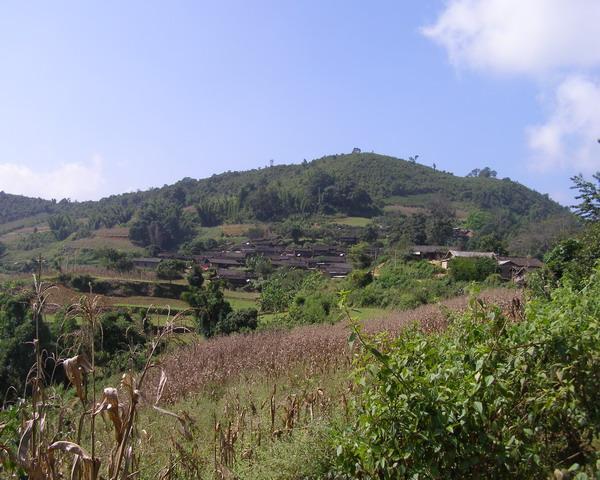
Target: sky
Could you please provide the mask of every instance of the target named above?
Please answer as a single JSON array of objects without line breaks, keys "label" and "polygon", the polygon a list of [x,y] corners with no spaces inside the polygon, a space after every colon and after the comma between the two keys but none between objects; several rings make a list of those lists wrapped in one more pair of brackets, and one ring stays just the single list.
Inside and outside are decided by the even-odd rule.
[{"label": "sky", "polygon": [[573,202],[570,177],[579,173],[589,176],[600,168],[600,0],[446,0],[391,1],[329,0],[117,1],[57,2],[9,1],[0,3],[0,191],[46,198],[85,200],[172,183],[184,177],[203,178],[220,172],[311,160],[329,154],[350,152],[354,147],[402,158],[419,155],[418,162],[462,175],[486,165],[567,205]]}]

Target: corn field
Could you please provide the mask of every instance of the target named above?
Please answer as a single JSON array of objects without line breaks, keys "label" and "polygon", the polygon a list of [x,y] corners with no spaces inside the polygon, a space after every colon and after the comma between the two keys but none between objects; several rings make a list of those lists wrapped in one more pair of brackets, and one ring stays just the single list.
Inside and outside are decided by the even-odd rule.
[{"label": "corn field", "polygon": [[[150,343],[144,366],[140,371],[124,372],[119,382],[100,387],[96,377],[94,338],[102,333],[98,320],[102,307],[98,297],[87,295],[71,307],[71,313],[83,319],[75,349],[62,358],[53,358],[54,363],[65,372],[73,394],[68,396],[44,374],[48,353],[38,351],[36,339],[32,343],[37,359],[29,374],[30,398],[18,407],[19,417],[18,441],[0,446],[3,478],[56,479],[70,478],[79,480],[156,478],[161,480],[196,478],[219,479],[252,478],[264,452],[290,442],[333,418],[347,416],[354,386],[347,378],[355,353],[347,341],[349,332],[347,320],[331,325],[307,326],[288,331],[274,331],[222,337],[169,350],[163,355],[157,355],[159,346],[173,337],[179,328],[177,315],[169,320]],[[462,297],[443,302],[443,306],[424,306],[408,312],[394,313],[365,322],[364,331],[371,334],[383,331],[393,334],[408,325],[416,323],[428,333],[443,329],[448,320],[448,312],[465,309],[469,299]],[[36,282],[36,295],[32,306],[35,320],[43,317],[51,287]],[[515,309],[515,293],[500,289],[486,292],[483,296],[508,310]]]}]

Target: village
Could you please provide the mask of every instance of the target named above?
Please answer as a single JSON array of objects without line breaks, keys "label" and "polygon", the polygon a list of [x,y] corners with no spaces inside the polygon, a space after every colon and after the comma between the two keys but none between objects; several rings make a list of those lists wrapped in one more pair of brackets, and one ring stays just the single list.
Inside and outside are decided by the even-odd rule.
[{"label": "village", "polygon": [[[257,273],[247,268],[247,261],[253,257],[263,257],[273,269],[288,268],[319,271],[333,279],[341,279],[347,277],[354,268],[349,256],[350,249],[342,243],[338,245],[318,245],[304,246],[288,245],[279,237],[252,240],[223,249],[206,251],[198,255],[186,255],[170,253],[161,253],[154,257],[137,258],[133,260],[135,268],[153,270],[157,268],[161,261],[171,259],[195,263],[205,271],[214,271],[214,278],[223,280],[232,288],[244,287],[257,277]],[[450,246],[416,245],[409,248],[410,259],[425,260],[446,270],[450,268],[450,261],[454,258],[490,258],[496,262],[499,274],[502,280],[523,283],[526,273],[541,268],[544,264],[536,258],[526,257],[504,256],[491,252],[463,251]],[[364,252],[373,260],[375,265],[381,252],[377,247],[367,247]]]}]

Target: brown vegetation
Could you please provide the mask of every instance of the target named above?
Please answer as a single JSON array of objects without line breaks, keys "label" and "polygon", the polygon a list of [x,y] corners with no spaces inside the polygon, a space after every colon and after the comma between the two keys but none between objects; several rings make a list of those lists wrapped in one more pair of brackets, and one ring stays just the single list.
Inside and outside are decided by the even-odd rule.
[{"label": "brown vegetation", "polygon": [[[301,327],[290,331],[273,331],[216,338],[209,341],[187,346],[177,350],[165,357],[161,363],[171,380],[165,388],[163,398],[169,402],[174,402],[187,394],[210,390],[228,381],[242,377],[251,382],[253,378],[267,378],[275,381],[296,368],[308,375],[346,368],[352,363],[347,341],[349,333],[348,323],[344,321],[333,325],[321,325]],[[468,304],[468,296],[462,296],[442,302],[438,305],[426,305],[413,310],[393,313],[365,322],[365,332],[370,333],[386,331],[392,334],[411,324],[418,324],[427,331],[437,331],[447,324],[445,309],[456,312],[464,310]],[[510,310],[513,298],[521,296],[520,292],[503,289],[492,289],[481,294],[484,300],[496,303],[506,310]],[[158,377],[152,377],[148,384],[155,385],[158,381]]]}]

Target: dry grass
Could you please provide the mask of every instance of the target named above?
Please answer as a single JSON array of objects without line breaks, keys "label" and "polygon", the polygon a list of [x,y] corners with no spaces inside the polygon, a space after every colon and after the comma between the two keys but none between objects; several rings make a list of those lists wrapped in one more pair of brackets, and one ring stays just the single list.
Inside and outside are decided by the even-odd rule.
[{"label": "dry grass", "polygon": [[[166,386],[163,397],[167,402],[174,402],[188,394],[212,389],[229,381],[244,378],[250,381],[254,378],[268,378],[275,381],[294,369],[301,368],[308,375],[349,367],[351,363],[351,353],[348,347],[349,328],[346,321],[331,325],[319,325],[302,327],[289,331],[274,331],[222,337],[184,347],[166,356],[162,363],[172,381]],[[364,331],[368,333],[387,331],[392,335],[408,325],[418,324],[427,331],[438,331],[447,325],[447,316],[439,305],[426,305],[410,311],[392,313],[364,322]],[[508,310],[514,297],[521,294],[505,289],[495,289],[484,292],[482,296],[485,300],[496,303]],[[463,311],[468,306],[468,296],[463,296],[441,302],[444,307],[452,311]],[[153,377],[148,384],[154,384],[159,380]]]}]

